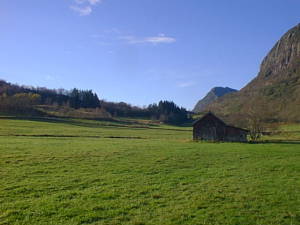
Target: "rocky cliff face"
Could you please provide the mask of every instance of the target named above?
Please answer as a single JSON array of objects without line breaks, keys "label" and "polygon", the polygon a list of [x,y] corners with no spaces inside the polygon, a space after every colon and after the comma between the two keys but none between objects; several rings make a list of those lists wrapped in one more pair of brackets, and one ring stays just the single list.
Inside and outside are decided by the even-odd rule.
[{"label": "rocky cliff face", "polygon": [[299,60],[300,52],[300,24],[295,27],[286,33],[276,44],[270,52],[265,58],[262,63],[260,72],[259,76],[266,78],[269,77],[278,75],[283,72],[287,69],[291,69],[294,64],[294,60]]},{"label": "rocky cliff face", "polygon": [[208,93],[203,99],[199,100],[195,107],[194,106],[193,112],[198,113],[198,112],[202,112],[206,110],[208,105],[212,103],[219,98],[229,93],[236,92],[237,92],[237,90],[227,87],[216,87],[212,89],[208,92]]},{"label": "rocky cliff face", "polygon": [[292,76],[297,73],[297,69],[299,69],[300,58],[300,24],[299,24],[287,32],[275,45],[269,53],[264,59],[261,64],[260,71],[257,77],[243,89],[247,90],[255,89],[270,85],[274,83]]},{"label": "rocky cliff face", "polygon": [[248,84],[238,92],[220,99],[210,104],[208,108],[213,111],[220,111],[226,116],[230,117],[232,115],[240,113],[246,113],[251,104],[254,108],[257,103],[263,101],[265,111],[273,112],[279,120],[300,121],[300,40],[300,24],[299,24],[287,32],[275,45],[261,63],[260,71],[256,78],[255,78]]}]

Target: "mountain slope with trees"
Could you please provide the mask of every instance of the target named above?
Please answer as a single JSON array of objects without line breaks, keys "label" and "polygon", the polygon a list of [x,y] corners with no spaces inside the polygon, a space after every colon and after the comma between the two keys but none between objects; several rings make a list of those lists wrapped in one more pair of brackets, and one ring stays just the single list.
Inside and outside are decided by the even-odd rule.
[{"label": "mountain slope with trees", "polygon": [[253,112],[257,111],[256,113],[269,120],[286,121],[300,121],[300,24],[299,24],[288,31],[275,45],[264,59],[261,65],[259,74],[248,84],[238,92],[229,94],[220,98],[211,104],[207,109],[214,111],[219,112],[232,121],[235,121],[249,112]]},{"label": "mountain slope with trees", "polygon": [[236,92],[237,92],[237,90],[227,87],[214,87],[214,88],[210,90],[206,96],[202,99],[198,101],[193,110],[193,112],[197,113],[202,112],[206,110],[208,105],[212,103],[219,98],[229,93]]}]

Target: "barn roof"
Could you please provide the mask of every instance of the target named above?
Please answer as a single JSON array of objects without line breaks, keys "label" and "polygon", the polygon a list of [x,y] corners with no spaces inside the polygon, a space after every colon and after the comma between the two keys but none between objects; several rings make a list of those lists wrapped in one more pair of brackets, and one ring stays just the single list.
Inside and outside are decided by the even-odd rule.
[{"label": "barn roof", "polygon": [[227,127],[239,130],[246,132],[248,132],[250,131],[242,128],[241,128],[229,125],[226,125],[226,127]]},{"label": "barn roof", "polygon": [[215,117],[213,118],[217,120],[224,125],[226,125],[226,123],[219,118],[214,114],[211,112],[206,113],[203,117],[202,117],[194,122],[193,125],[193,126],[210,116]]},{"label": "barn roof", "polygon": [[216,115],[211,112],[209,112],[207,113],[202,117],[194,122],[193,125],[194,126],[198,123],[202,121],[203,120],[205,120],[208,116],[212,116],[213,118],[217,120],[225,126],[229,128],[240,130],[245,132],[249,132],[250,131],[242,128],[239,128],[234,126],[228,125],[222,120],[216,116]]}]

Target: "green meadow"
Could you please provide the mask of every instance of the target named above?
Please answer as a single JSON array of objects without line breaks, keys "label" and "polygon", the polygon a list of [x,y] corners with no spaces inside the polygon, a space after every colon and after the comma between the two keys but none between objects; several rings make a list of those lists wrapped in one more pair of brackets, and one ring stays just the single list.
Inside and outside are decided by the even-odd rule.
[{"label": "green meadow", "polygon": [[[191,127],[178,127],[151,123],[147,121],[122,120],[118,121],[101,121],[66,119],[20,119],[3,117],[0,121],[0,224],[39,224],[68,225],[74,224],[167,225],[187,224],[192,225],[202,224],[221,225],[250,225],[254,224],[269,225],[293,225],[300,224],[300,143],[294,140],[300,137],[300,125],[282,126],[282,132],[270,138],[268,143],[255,144],[241,143],[217,143],[193,142]],[[282,136],[283,140],[278,141]]]}]

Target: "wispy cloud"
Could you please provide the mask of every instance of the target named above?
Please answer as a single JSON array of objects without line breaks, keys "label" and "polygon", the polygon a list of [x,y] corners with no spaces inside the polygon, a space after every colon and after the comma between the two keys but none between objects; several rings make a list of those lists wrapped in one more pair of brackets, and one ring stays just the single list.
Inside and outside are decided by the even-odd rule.
[{"label": "wispy cloud", "polygon": [[169,37],[164,34],[160,34],[156,36],[146,37],[141,38],[134,36],[120,36],[119,39],[124,40],[128,43],[131,44],[140,44],[144,43],[159,44],[168,44],[176,42],[176,39],[172,37]]},{"label": "wispy cloud", "polygon": [[81,16],[86,16],[91,14],[93,10],[93,7],[100,3],[102,3],[102,0],[73,0],[74,2],[74,4],[70,6],[70,9],[77,13]]},{"label": "wispy cloud", "polygon": [[89,6],[82,7],[76,6],[70,6],[70,8],[81,16],[86,16],[91,14],[92,12],[92,8]]},{"label": "wispy cloud", "polygon": [[102,0],[76,0],[74,1],[78,4],[82,4],[87,3],[91,5],[95,5],[102,2]]},{"label": "wispy cloud", "polygon": [[137,44],[150,44],[154,45],[163,44],[169,44],[173,43],[177,41],[176,38],[170,36],[164,35],[166,34],[161,33],[155,36],[150,36],[140,37],[133,35],[128,35],[128,33],[122,31],[116,28],[111,28],[113,29],[108,29],[103,31],[99,33],[95,33],[91,35],[90,34],[90,38],[96,39],[97,41],[102,43],[103,42],[112,44],[115,43]]},{"label": "wispy cloud", "polygon": [[196,84],[196,83],[192,81],[189,81],[185,82],[181,82],[176,85],[180,88],[185,88],[193,86],[197,85]]},{"label": "wispy cloud", "polygon": [[144,41],[145,42],[156,44],[163,43],[171,43],[176,42],[176,39],[172,37],[168,37],[164,34],[159,34],[158,36],[150,37],[145,38]]}]

